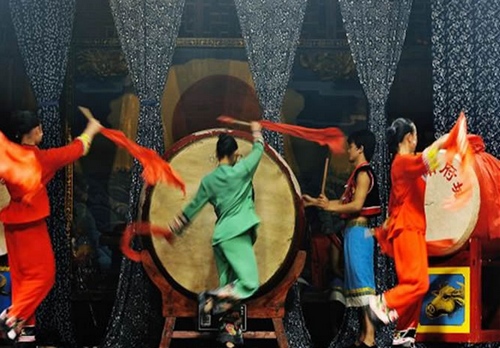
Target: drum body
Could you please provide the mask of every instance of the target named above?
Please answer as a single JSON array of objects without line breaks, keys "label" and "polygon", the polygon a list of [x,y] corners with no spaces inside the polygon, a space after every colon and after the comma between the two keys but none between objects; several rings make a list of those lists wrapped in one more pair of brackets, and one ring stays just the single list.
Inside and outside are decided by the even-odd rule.
[{"label": "drum body", "polygon": [[[472,180],[472,195],[465,205],[453,210],[444,208],[444,204],[445,200],[449,199],[462,187],[463,179],[459,170],[460,162],[458,158],[455,158],[452,164],[445,164],[436,170],[436,172],[426,177],[425,204],[426,223],[427,227],[426,234],[426,241],[431,242],[451,239],[452,243],[436,244],[428,247],[429,256],[444,256],[449,255],[461,249],[467,242],[474,232],[476,226],[481,205],[480,189],[477,176],[474,170],[471,170],[469,174]],[[441,150],[438,155],[444,161],[445,150]]]},{"label": "drum body", "polygon": [[[283,159],[267,144],[253,181],[256,210],[261,222],[257,230],[258,236],[254,248],[258,264],[260,284],[259,292],[267,291],[282,277],[293,260],[301,242],[304,226],[304,217],[299,186],[291,170]],[[145,239],[145,246],[149,251],[158,268],[174,287],[191,296],[202,291],[219,287],[218,276],[211,243],[216,217],[213,206],[207,204],[188,226],[182,237],[177,238],[173,244],[169,244],[165,239],[153,236]],[[227,130],[213,129],[192,134],[175,143],[164,157],[185,181],[187,194],[184,198],[179,190],[163,184],[157,185],[146,189],[142,219],[157,225],[165,225],[173,219],[194,196],[203,177],[216,168],[218,163],[215,153],[218,135]],[[236,138],[240,154],[246,155],[250,152],[253,144],[250,134],[236,131],[228,131]]]}]

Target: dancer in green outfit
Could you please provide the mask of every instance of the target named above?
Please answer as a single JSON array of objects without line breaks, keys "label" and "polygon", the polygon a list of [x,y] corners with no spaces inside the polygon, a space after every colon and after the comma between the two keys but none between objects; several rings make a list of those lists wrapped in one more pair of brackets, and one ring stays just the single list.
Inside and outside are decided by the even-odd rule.
[{"label": "dancer in green outfit", "polygon": [[232,347],[243,343],[241,332],[241,321],[239,317],[239,304],[254,294],[259,286],[259,280],[257,264],[253,246],[256,239],[257,229],[260,222],[255,210],[254,195],[252,180],[264,151],[264,143],[261,131],[261,125],[257,122],[250,122],[254,141],[252,150],[248,156],[239,160],[240,156],[236,139],[227,133],[220,133],[216,148],[218,167],[202,179],[196,195],[184,208],[182,212],[169,225],[172,231],[177,235],[181,235],[183,230],[202,208],[208,203],[212,204],[217,217],[212,242],[219,279],[219,288],[199,294],[200,310],[206,313],[221,314],[221,331],[218,340],[227,347]]}]

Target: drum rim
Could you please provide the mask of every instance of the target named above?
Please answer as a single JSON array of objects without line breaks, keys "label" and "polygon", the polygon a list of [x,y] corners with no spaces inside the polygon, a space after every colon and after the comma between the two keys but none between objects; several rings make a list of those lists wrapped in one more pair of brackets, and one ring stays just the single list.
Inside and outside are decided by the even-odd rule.
[{"label": "drum rim", "polygon": [[[301,197],[300,187],[293,172],[284,159],[269,144],[264,143],[264,151],[280,168],[286,175],[287,180],[292,189],[293,198],[295,209],[295,226],[293,234],[293,238],[283,261],[271,277],[266,282],[259,286],[258,290],[252,297],[257,297],[270,291],[282,280],[292,265],[301,245],[303,239],[305,227],[305,213],[303,203]],[[221,133],[228,133],[236,137],[252,142],[253,139],[250,133],[238,130],[230,130],[223,128],[214,128],[193,133],[182,138],[167,149],[162,157],[167,161],[184,148],[201,139],[216,136]],[[141,236],[142,245],[149,253],[156,267],[160,273],[169,283],[176,290],[191,298],[197,298],[197,294],[186,288],[180,284],[174,279],[163,265],[154,247],[151,236]],[[149,217],[151,205],[151,198],[154,187],[147,184],[143,186],[141,198],[139,216],[142,221],[149,222]]]}]

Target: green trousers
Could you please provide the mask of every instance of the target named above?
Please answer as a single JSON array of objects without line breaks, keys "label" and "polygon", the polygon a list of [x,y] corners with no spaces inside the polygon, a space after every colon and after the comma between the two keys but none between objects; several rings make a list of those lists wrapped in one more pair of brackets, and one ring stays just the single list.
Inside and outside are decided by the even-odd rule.
[{"label": "green trousers", "polygon": [[256,292],[259,286],[259,280],[257,263],[253,247],[253,229],[245,233],[218,244],[214,245],[215,260],[219,276],[219,282],[220,288],[233,282],[234,288],[235,296],[242,300],[248,298]]}]

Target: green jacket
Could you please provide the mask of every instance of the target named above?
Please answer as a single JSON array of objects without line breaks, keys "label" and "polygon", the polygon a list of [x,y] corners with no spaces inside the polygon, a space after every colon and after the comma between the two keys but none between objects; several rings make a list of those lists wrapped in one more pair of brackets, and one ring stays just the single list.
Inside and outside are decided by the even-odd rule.
[{"label": "green jacket", "polygon": [[184,208],[183,213],[190,222],[195,216],[208,202],[213,205],[217,218],[212,240],[212,246],[241,234],[253,227],[257,227],[260,222],[260,220],[256,213],[254,204],[252,180],[263,153],[264,145],[259,141],[253,143],[252,152],[246,157],[242,159],[233,166],[229,165],[221,165],[203,178],[195,196],[188,205]]}]

